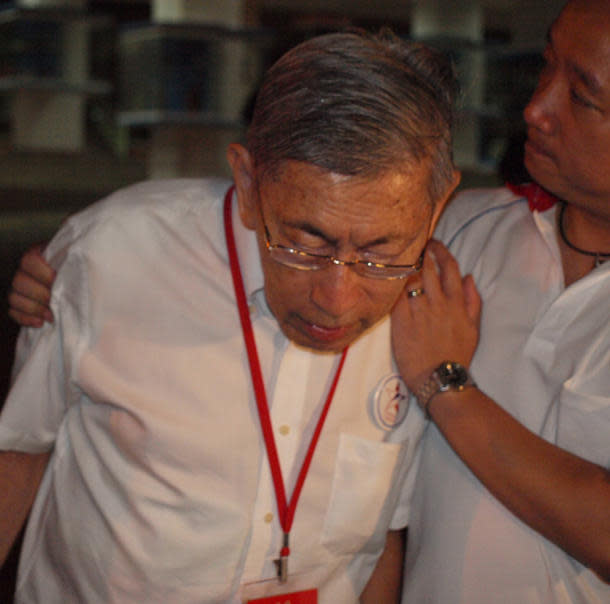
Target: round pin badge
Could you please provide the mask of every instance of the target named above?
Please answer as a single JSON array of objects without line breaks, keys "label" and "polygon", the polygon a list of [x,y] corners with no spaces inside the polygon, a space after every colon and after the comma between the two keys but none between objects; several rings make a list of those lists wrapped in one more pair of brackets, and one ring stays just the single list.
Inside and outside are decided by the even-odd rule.
[{"label": "round pin badge", "polygon": [[391,430],[398,426],[404,419],[407,414],[409,406],[409,390],[399,374],[392,374],[385,377],[380,381],[375,390],[372,398],[371,413],[374,423],[380,428],[387,430]]}]

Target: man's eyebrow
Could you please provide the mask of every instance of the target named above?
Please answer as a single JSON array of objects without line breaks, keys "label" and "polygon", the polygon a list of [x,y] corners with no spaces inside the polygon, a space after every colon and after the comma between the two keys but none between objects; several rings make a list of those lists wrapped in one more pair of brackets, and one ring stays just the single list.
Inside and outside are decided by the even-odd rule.
[{"label": "man's eyebrow", "polygon": [[[296,220],[285,223],[288,226],[303,231],[314,236],[322,239],[331,245],[336,245],[338,240],[329,236],[317,227],[306,221],[300,221]],[[391,233],[367,242],[360,246],[362,248],[367,248],[390,243],[397,239],[401,238],[401,234],[395,233]]]},{"label": "man's eyebrow", "polygon": [[291,228],[294,228],[298,230],[303,231],[309,234],[322,239],[328,243],[333,245],[337,243],[336,239],[332,238],[325,233],[319,228],[304,220],[285,221],[285,225]]}]

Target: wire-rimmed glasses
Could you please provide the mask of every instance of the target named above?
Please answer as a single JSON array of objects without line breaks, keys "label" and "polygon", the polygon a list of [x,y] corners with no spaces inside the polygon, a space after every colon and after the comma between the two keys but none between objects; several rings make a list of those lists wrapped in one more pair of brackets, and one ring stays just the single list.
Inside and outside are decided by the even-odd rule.
[{"label": "wire-rimmed glasses", "polygon": [[421,269],[424,255],[423,250],[416,264],[399,265],[378,263],[360,259],[351,261],[342,260],[331,255],[324,255],[307,252],[297,248],[271,243],[270,234],[264,219],[261,208],[261,217],[264,229],[266,249],[274,261],[297,270],[310,271],[320,270],[333,265],[350,267],[356,274],[367,278],[393,280],[406,278]]}]

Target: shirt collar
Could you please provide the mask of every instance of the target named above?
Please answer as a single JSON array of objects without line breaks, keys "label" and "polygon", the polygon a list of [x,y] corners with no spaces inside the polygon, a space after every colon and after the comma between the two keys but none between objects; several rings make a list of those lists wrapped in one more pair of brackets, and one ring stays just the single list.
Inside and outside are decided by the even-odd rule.
[{"label": "shirt collar", "polygon": [[535,224],[542,237],[550,251],[554,259],[560,266],[562,265],[561,254],[558,240],[556,227],[557,221],[557,210],[558,206],[555,205],[543,211],[535,210],[532,213]]},{"label": "shirt collar", "polygon": [[531,182],[518,185],[506,182],[506,186],[510,191],[519,196],[527,199],[529,208],[532,214],[535,225],[550,251],[555,261],[561,265],[561,257],[560,250],[556,235],[556,211],[558,199],[535,182]]},{"label": "shirt collar", "polygon": [[531,211],[544,211],[554,206],[558,200],[554,195],[544,189],[535,182],[534,182],[517,185],[510,183],[506,184],[507,188],[517,195],[525,197],[528,201],[528,204]]},{"label": "shirt collar", "polygon": [[260,255],[255,232],[246,228],[240,219],[236,189],[232,195],[232,213],[233,227],[238,257],[245,291],[249,304],[254,306],[260,313],[266,316],[270,316],[270,311],[267,305],[264,293],[264,277],[260,259]]}]

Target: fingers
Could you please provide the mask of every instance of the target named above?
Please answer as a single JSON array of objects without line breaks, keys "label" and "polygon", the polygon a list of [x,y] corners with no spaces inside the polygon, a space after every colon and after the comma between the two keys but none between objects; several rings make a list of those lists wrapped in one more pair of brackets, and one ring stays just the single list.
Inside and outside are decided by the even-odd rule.
[{"label": "fingers", "polygon": [[9,293],[8,297],[9,309],[9,316],[19,324],[23,326],[41,326],[44,321],[53,322],[54,317],[47,303],[43,303],[20,293],[13,288]]},{"label": "fingers", "polygon": [[11,308],[10,308],[8,312],[9,317],[15,321],[19,325],[23,327],[33,327],[37,328],[42,327],[44,323],[43,319],[37,316],[33,315],[29,315],[25,313],[17,311]]},{"label": "fingers", "polygon": [[482,302],[472,276],[468,275],[462,278],[458,263],[450,252],[441,242],[431,239],[428,244],[425,254],[420,279],[409,283],[405,289],[406,298],[420,309],[422,304],[428,305],[437,303],[444,304],[458,305],[465,309],[468,319],[479,326]]},{"label": "fingers", "polygon": [[21,305],[26,304],[29,306],[28,301],[47,307],[50,301],[50,290],[46,285],[42,284],[37,280],[20,268],[15,275],[12,282],[9,297],[9,302],[12,306],[14,301],[18,308],[27,312],[30,308],[20,308]]},{"label": "fingers", "polygon": [[38,244],[29,249],[22,257],[20,263],[20,271],[28,275],[35,281],[49,289],[53,282],[56,273],[43,257],[43,253],[45,246],[44,244]]},{"label": "fingers", "polygon": [[441,290],[445,295],[450,298],[462,297],[463,293],[462,280],[458,264],[452,255],[442,243],[436,240],[430,240],[427,247],[426,255],[431,254],[434,259],[434,267],[437,274],[440,288],[438,294]]},{"label": "fingers", "polygon": [[472,275],[468,275],[463,278],[462,282],[466,311],[471,321],[478,326],[480,325],[480,321],[482,305],[480,294],[478,292]]},{"label": "fingers", "polygon": [[425,252],[421,276],[422,287],[428,300],[434,300],[443,295],[442,286],[433,249],[428,247]]},{"label": "fingers", "polygon": [[42,325],[43,321],[53,322],[53,315],[49,307],[52,283],[55,277],[55,272],[47,263],[42,255],[44,245],[36,245],[28,250],[21,259],[19,267],[13,279],[8,297],[9,307],[9,316],[22,326],[30,326],[37,327]]},{"label": "fingers", "polygon": [[[439,241],[430,241],[426,251],[422,270],[417,277],[408,282],[405,295],[401,296],[392,314],[392,343],[395,361],[404,380],[411,389],[416,389],[422,378],[426,376],[444,359],[453,360],[469,366],[478,342],[481,299],[471,276],[462,279],[458,264],[449,251]],[[422,294],[416,295],[418,288],[425,290]]]}]

